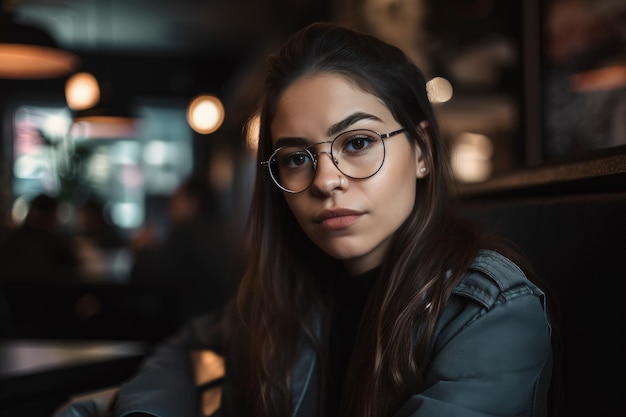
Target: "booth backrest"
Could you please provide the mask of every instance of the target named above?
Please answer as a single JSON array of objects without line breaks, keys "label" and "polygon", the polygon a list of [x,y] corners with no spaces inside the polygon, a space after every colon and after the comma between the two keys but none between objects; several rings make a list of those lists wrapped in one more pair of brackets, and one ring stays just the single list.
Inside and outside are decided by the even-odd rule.
[{"label": "booth backrest", "polygon": [[502,199],[467,199],[462,210],[466,216],[477,220],[489,229],[511,240],[525,252],[539,276],[551,287],[560,305],[561,322],[560,326],[563,344],[563,372],[565,408],[568,416],[607,416],[626,415],[626,341],[625,337],[626,317],[626,193],[607,193],[578,195],[509,197]]}]

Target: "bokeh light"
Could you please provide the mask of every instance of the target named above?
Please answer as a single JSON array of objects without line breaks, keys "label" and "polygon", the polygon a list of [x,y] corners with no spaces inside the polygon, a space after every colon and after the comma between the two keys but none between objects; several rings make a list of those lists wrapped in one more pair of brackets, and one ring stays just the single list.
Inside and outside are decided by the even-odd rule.
[{"label": "bokeh light", "polygon": [[79,72],[70,77],[66,83],[65,88],[65,94],[67,103],[70,108],[75,111],[88,109],[96,105],[100,99],[100,89],[97,80],[92,74],[84,72]]},{"label": "bokeh light", "polygon": [[201,95],[193,99],[188,108],[187,117],[188,122],[194,131],[201,134],[209,134],[215,132],[221,125],[224,119],[224,108],[221,102],[217,97],[210,95]]}]

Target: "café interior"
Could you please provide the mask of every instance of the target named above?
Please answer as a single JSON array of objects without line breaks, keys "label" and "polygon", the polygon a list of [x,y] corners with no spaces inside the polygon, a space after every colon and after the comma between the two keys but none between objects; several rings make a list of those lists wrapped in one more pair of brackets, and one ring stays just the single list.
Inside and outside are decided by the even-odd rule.
[{"label": "caf\u00e9 interior", "polygon": [[[516,242],[553,287],[561,302],[565,351],[565,398],[577,401],[567,415],[617,415],[626,392],[626,345],[620,334],[626,319],[624,304],[616,298],[624,292],[626,238],[626,0],[99,0],[3,0],[1,4],[0,51],[0,412],[2,416],[47,416],[74,394],[114,386],[130,376],[153,347],[195,314],[207,310],[219,312],[238,284],[237,240],[244,225],[255,170],[255,104],[265,56],[289,34],[312,21],[332,21],[373,34],[403,49],[423,70],[428,80],[429,98],[439,116],[442,134],[452,150],[452,165],[464,213]],[[28,221],[44,195],[43,209],[54,207],[55,227],[79,265],[71,270],[47,266],[43,245],[30,242],[21,253],[8,237]],[[204,235],[182,243],[170,238],[176,223],[174,198],[190,179],[201,179],[209,205],[202,206]],[[144,248],[151,243],[166,248],[155,257],[179,257],[157,271]],[[213,276],[199,285],[190,271],[188,285],[169,276],[188,268]],[[190,247],[214,247],[213,256],[195,252],[192,261]],[[100,231],[89,230],[90,208]]]}]

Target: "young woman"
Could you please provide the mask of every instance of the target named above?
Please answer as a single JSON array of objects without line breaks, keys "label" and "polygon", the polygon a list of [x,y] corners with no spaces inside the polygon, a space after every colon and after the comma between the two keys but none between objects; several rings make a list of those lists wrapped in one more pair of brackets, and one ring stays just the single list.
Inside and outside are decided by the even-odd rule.
[{"label": "young woman", "polygon": [[122,385],[113,414],[248,416],[436,417],[545,416],[553,361],[550,322],[545,293],[525,275],[516,255],[481,237],[476,229],[453,215],[453,188],[446,151],[428,100],[423,75],[400,50],[370,36],[327,23],[317,23],[297,32],[269,59],[261,110],[258,167],[248,226],[248,265],[235,301],[218,327],[195,323],[190,331],[159,348],[137,375]]}]

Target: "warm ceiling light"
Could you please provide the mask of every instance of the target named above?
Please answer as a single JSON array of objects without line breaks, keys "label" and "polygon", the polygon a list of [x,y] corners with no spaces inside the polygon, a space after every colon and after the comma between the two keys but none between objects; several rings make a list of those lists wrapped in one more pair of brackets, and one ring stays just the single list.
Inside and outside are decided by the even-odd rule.
[{"label": "warm ceiling light", "polygon": [[97,80],[91,73],[81,72],[75,74],[68,79],[65,86],[65,95],[68,106],[73,110],[84,110],[95,106],[98,102],[100,98],[100,89]]},{"label": "warm ceiling light", "polygon": [[492,163],[493,145],[490,139],[485,135],[473,133],[463,133],[457,137],[453,146],[452,165],[455,178],[461,182],[470,183],[482,182],[488,179],[492,172]]},{"label": "warm ceiling light", "polygon": [[70,134],[73,138],[88,139],[106,139],[127,138],[136,136],[139,125],[137,119],[119,117],[93,116],[95,117],[86,117],[73,123],[70,130]]},{"label": "warm ceiling light", "polygon": [[221,102],[217,97],[210,95],[201,95],[192,100],[192,101],[188,107],[187,114],[187,121],[193,130],[201,134],[210,134],[217,130],[221,125],[224,119],[224,108]]},{"label": "warm ceiling light", "polygon": [[104,107],[99,108],[91,108],[86,110],[76,111],[73,120],[73,125],[72,134],[77,137],[90,138],[105,138],[128,137],[135,135],[138,124],[138,119],[133,115],[114,108]]},{"label": "warm ceiling light", "polygon": [[446,79],[442,77],[435,77],[427,82],[427,91],[430,103],[443,103],[448,101],[452,98],[453,94],[453,88],[450,82]]},{"label": "warm ceiling light", "polygon": [[2,12],[0,16],[0,78],[13,79],[38,79],[60,77],[72,72],[78,66],[78,57],[71,53],[59,49],[51,36],[41,29],[17,23],[13,20],[13,14],[9,12]]}]

